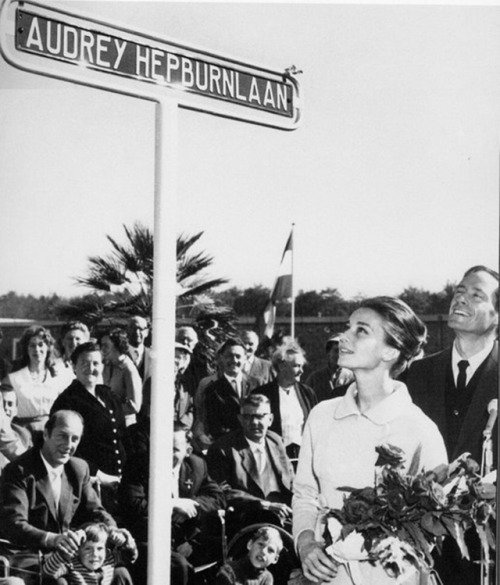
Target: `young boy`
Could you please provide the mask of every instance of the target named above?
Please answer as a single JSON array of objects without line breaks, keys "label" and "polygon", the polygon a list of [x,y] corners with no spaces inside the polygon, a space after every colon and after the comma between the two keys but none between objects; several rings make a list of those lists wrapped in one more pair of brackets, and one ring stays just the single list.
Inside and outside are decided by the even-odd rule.
[{"label": "young boy", "polygon": [[[108,527],[102,523],[89,523],[76,532],[80,538],[80,545],[76,556],[70,559],[58,551],[50,553],[44,559],[43,574],[54,579],[64,576],[70,585],[111,585],[117,565],[135,561],[137,557],[137,549],[134,539],[128,531],[122,530],[122,534],[110,536]],[[109,543],[112,547],[108,548]]]},{"label": "young boy", "polygon": [[281,551],[283,547],[283,543],[279,531],[271,527],[262,527],[255,532],[250,539],[247,545],[248,553],[238,560],[231,560],[220,569],[216,578],[216,585],[267,585],[273,585],[274,580],[272,575],[266,568],[277,562]]}]

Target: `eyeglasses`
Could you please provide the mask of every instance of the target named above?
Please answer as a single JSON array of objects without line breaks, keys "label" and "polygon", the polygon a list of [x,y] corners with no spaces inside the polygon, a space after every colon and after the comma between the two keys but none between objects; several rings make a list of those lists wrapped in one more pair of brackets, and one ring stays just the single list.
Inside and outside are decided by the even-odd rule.
[{"label": "eyeglasses", "polygon": [[265,413],[263,414],[241,414],[242,418],[248,421],[252,420],[253,419],[260,420],[264,420],[266,416],[268,416],[272,413]]}]

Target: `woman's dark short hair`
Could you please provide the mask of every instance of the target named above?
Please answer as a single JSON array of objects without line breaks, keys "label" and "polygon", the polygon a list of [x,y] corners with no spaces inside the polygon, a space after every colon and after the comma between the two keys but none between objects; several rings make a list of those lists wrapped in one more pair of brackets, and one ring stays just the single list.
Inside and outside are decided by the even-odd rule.
[{"label": "woman's dark short hair", "polygon": [[427,338],[427,328],[423,322],[405,302],[398,298],[386,296],[379,296],[361,302],[358,308],[368,308],[377,313],[384,320],[383,327],[387,344],[399,350],[400,355],[391,370],[392,377],[396,377],[408,367],[411,362],[422,350]]},{"label": "woman's dark short hair", "polygon": [[100,347],[98,343],[94,341],[89,341],[77,346],[71,355],[71,361],[74,366],[77,362],[80,355],[85,353],[96,352],[101,352]]},{"label": "woman's dark short hair", "polygon": [[101,340],[107,336],[111,341],[116,350],[121,354],[125,354],[129,351],[129,346],[128,335],[125,329],[121,328],[115,328],[106,332],[101,336]]}]

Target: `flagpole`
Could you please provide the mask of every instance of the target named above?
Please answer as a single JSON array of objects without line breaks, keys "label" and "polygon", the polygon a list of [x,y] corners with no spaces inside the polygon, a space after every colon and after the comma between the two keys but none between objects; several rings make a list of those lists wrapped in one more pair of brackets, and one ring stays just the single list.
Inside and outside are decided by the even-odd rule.
[{"label": "flagpole", "polygon": [[292,339],[295,339],[295,305],[294,284],[294,241],[293,243],[294,236],[293,231],[294,233],[294,227],[296,225],[292,222],[291,234],[292,233],[291,265],[291,335]]}]

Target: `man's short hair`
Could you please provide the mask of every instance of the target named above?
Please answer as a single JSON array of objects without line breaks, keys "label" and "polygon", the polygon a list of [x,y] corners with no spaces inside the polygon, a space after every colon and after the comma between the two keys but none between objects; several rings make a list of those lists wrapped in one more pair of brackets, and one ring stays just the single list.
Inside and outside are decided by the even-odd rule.
[{"label": "man's short hair", "polygon": [[98,343],[94,341],[88,341],[77,346],[71,355],[71,361],[74,366],[77,362],[80,356],[85,353],[98,352],[102,352]]},{"label": "man's short hair", "polygon": [[235,337],[231,337],[226,340],[219,348],[217,352],[218,356],[219,355],[223,354],[226,350],[226,349],[238,346],[241,347],[245,352],[246,350],[245,345],[241,339]]},{"label": "man's short hair", "polygon": [[16,398],[16,405],[18,405],[18,398],[17,393],[13,387],[8,384],[3,384],[1,385],[0,386],[0,392],[1,394],[5,394],[9,392],[13,392],[15,394]]},{"label": "man's short hair", "polygon": [[264,404],[270,406],[270,402],[267,396],[262,394],[254,393],[256,394],[251,393],[244,398],[241,404],[240,410],[243,411],[244,407],[247,406],[257,407]]},{"label": "man's short hair", "polygon": [[75,411],[67,409],[61,409],[51,414],[45,425],[45,428],[49,436],[51,435],[53,430],[60,424],[65,420],[72,417],[79,419],[82,425],[82,429],[84,426],[84,420],[81,414]]},{"label": "man's short hair", "polygon": [[[482,272],[486,272],[495,279],[498,284],[499,280],[499,273],[492,269],[483,265],[477,265],[467,269],[462,278],[465,278],[471,274]],[[498,305],[499,303],[499,291],[498,286],[494,293],[495,297],[494,304],[497,313],[499,309]]]}]

